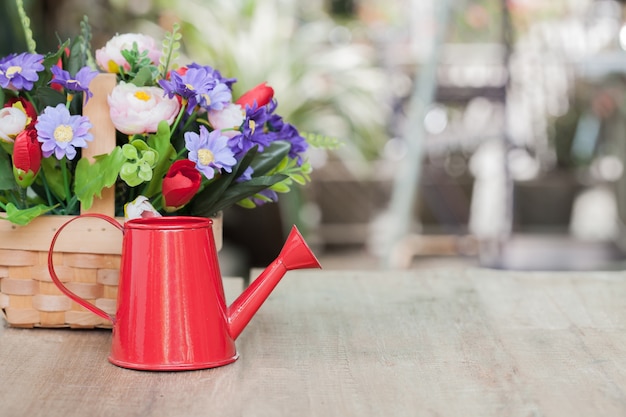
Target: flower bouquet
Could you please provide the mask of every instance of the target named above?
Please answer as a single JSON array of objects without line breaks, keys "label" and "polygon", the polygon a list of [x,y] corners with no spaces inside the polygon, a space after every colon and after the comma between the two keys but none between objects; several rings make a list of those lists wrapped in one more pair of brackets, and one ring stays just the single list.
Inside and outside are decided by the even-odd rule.
[{"label": "flower bouquet", "polygon": [[[277,200],[279,193],[289,192],[294,184],[306,184],[311,168],[304,154],[313,140],[326,147],[325,138],[303,136],[278,114],[273,89],[264,82],[236,99],[231,91],[237,79],[224,77],[216,68],[195,63],[177,66],[181,36],[176,25],[161,44],[142,34],[118,34],[92,55],[88,19],[81,21],[81,35],[60,45],[57,51],[44,55],[36,53],[26,16],[22,15],[30,51],[0,58],[0,212],[0,283],[0,306],[11,325],[27,327],[109,327],[108,323],[73,305],[49,281],[46,261],[51,235],[68,217],[90,209],[106,193],[111,195],[112,214],[129,218],[169,215],[213,216],[234,204],[250,208]],[[73,242],[57,244],[55,265],[63,264],[76,281],[67,286],[106,311],[115,311],[121,235],[118,230],[106,230],[101,224],[88,224],[77,231]],[[112,80],[103,98],[102,90],[94,95],[91,86],[103,77]],[[113,139],[103,147],[98,129],[111,124]],[[95,102],[106,103],[100,112],[84,112]]]},{"label": "flower bouquet", "polygon": [[[236,99],[231,92],[236,79],[225,77],[213,67],[194,63],[181,67],[176,66],[180,35],[175,27],[158,49],[153,38],[140,34],[117,35],[95,52],[95,60],[89,55],[88,33],[84,33],[76,43],[65,42],[57,52],[44,56],[32,52],[12,55],[0,60],[1,98],[5,105],[0,112],[0,208],[6,212],[5,219],[17,224],[26,224],[42,214],[77,214],[80,206],[87,210],[106,188],[115,188],[117,214],[129,217],[172,214],[211,216],[234,204],[252,208],[260,204],[277,201],[278,193],[288,192],[294,183],[303,184],[308,181],[311,168],[304,155],[309,145],[306,138],[276,113],[277,103],[272,88],[264,82]],[[92,121],[81,112],[92,96],[89,85],[100,72],[112,72],[118,80],[108,97],[110,118],[117,132],[116,146],[107,153],[95,156],[93,161],[81,157],[81,151],[93,142]]]}]

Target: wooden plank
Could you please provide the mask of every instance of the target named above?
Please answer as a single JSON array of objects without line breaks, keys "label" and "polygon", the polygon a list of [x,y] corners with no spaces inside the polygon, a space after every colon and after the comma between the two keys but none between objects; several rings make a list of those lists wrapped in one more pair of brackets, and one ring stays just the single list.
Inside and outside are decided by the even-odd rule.
[{"label": "wooden plank", "polygon": [[[214,415],[227,416],[332,415],[391,416],[420,415],[453,416],[549,416],[553,417],[626,416],[626,281],[622,272],[584,273],[523,273],[459,268],[409,271],[289,271],[237,341],[241,359],[221,368],[188,372],[137,372],[116,367],[106,362],[111,332],[0,328],[0,415],[48,416],[53,415],[195,416]],[[229,302],[240,293],[242,280],[224,279]]]},{"label": "wooden plank", "polygon": [[[93,98],[89,99],[83,110],[83,114],[89,118],[93,126],[90,131],[94,138],[82,152],[82,156],[92,162],[95,156],[110,153],[116,145],[116,131],[109,114],[108,96],[111,92],[117,83],[116,75],[112,73],[106,74],[100,74],[93,79],[89,87],[93,94]],[[102,190],[100,198],[94,198],[93,205],[87,210],[81,209],[81,213],[101,213],[113,217],[115,213],[115,187],[110,187]]]}]

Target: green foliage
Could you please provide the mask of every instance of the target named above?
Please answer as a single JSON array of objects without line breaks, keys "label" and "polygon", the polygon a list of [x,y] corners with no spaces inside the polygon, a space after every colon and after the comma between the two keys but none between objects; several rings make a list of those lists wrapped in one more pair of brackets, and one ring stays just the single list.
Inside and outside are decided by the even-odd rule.
[{"label": "green foliage", "polygon": [[175,23],[171,32],[166,33],[162,45],[161,55],[159,62],[158,71],[159,77],[163,79],[167,78],[167,74],[170,69],[176,69],[174,62],[179,56],[179,51],[181,44],[182,34],[178,32],[180,28],[179,24]]},{"label": "green foliage", "polygon": [[15,224],[20,225],[26,225],[32,221],[35,218],[52,210],[52,208],[41,204],[25,209],[19,209],[12,203],[8,203],[5,208],[6,216],[0,217],[0,219],[5,219]]},{"label": "green foliage", "polygon": [[146,85],[155,78],[158,70],[156,66],[152,65],[150,57],[149,58],[147,50],[139,51],[137,43],[135,42],[130,50],[124,50],[120,51],[122,55],[130,66],[131,67],[127,70],[120,66],[120,76],[121,80],[132,83],[138,86],[142,86]]},{"label": "green foliage", "polygon": [[121,169],[121,167],[126,160],[123,154],[121,147],[116,147],[111,153],[103,155],[97,156],[93,164],[90,164],[88,160],[84,158],[80,159],[76,167],[76,177],[74,191],[83,208],[88,209],[92,206],[94,197],[101,197],[102,189],[113,186]]},{"label": "green foliage", "polygon": [[25,37],[28,50],[31,53],[35,53],[36,49],[36,43],[34,39],[32,30],[30,24],[30,19],[27,15],[24,8],[23,0],[16,0],[17,9],[20,19]]},{"label": "green foliage", "polygon": [[301,132],[302,136],[306,139],[308,144],[316,148],[321,148],[331,150],[339,149],[345,143],[336,138],[328,136],[320,133]]}]

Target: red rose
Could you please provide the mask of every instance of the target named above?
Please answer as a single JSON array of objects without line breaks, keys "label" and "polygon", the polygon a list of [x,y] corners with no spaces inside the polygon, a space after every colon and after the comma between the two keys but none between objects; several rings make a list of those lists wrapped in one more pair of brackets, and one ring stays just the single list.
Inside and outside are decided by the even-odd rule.
[{"label": "red rose", "polygon": [[42,156],[41,145],[37,139],[37,131],[33,128],[23,130],[17,135],[14,142],[13,153],[13,170],[16,181],[21,187],[25,188],[32,184],[40,169]]},{"label": "red rose", "polygon": [[171,166],[163,180],[162,186],[162,190],[166,211],[174,211],[182,207],[192,199],[201,186],[202,176],[195,166],[195,162],[187,159],[175,161]]},{"label": "red rose", "polygon": [[240,97],[235,103],[241,105],[245,110],[246,106],[252,107],[256,101],[257,107],[262,107],[268,104],[272,99],[274,94],[274,90],[266,83],[262,83],[247,92]]}]

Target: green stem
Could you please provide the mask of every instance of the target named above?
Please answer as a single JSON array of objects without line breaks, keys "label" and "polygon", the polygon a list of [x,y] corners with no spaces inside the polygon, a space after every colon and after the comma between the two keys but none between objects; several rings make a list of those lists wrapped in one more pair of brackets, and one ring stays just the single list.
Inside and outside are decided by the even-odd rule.
[{"label": "green stem", "polygon": [[[67,165],[67,160],[65,156],[61,164],[63,180],[65,192],[66,209],[68,209],[70,205],[71,194],[70,185],[70,180],[69,176],[70,174]],[[66,214],[70,214],[69,212]]]},{"label": "green stem", "polygon": [[163,195],[161,194],[159,194],[151,203],[155,210],[160,211],[163,209]]},{"label": "green stem", "polygon": [[176,129],[182,118],[182,115],[185,113],[187,105],[186,100],[182,105],[180,110],[174,123],[171,128],[170,133],[170,134],[174,132]]},{"label": "green stem", "polygon": [[48,201],[48,205],[52,207],[54,204],[52,200],[52,195],[45,176],[42,169],[42,171],[40,174],[40,179],[41,177],[43,183],[47,201]]}]

